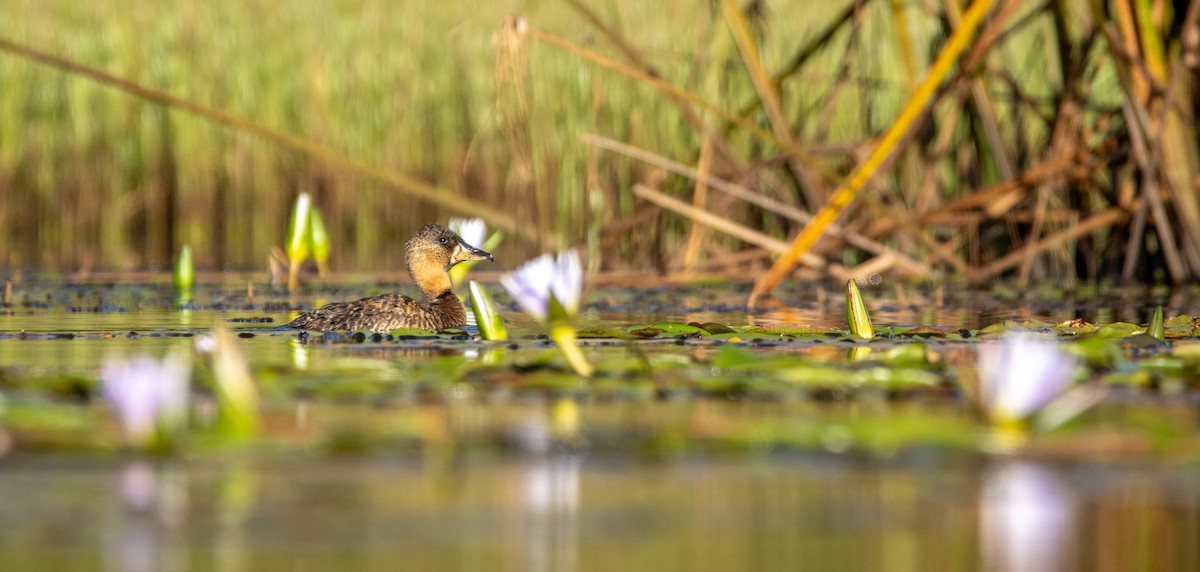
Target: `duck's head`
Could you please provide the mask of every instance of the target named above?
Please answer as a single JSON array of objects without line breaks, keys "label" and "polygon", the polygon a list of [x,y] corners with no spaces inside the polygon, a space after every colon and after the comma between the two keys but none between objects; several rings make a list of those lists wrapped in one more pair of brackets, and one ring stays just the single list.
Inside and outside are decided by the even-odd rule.
[{"label": "duck's head", "polygon": [[435,296],[451,288],[447,270],[461,262],[473,260],[494,260],[493,255],[467,243],[450,229],[437,224],[429,224],[422,227],[406,246],[406,261],[410,275],[422,290]]}]

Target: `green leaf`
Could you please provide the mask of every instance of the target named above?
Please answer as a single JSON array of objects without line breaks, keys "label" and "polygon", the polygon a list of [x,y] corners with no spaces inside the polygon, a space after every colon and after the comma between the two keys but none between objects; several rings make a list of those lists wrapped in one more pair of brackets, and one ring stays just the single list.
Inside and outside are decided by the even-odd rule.
[{"label": "green leaf", "polygon": [[1146,333],[1157,340],[1161,341],[1165,340],[1163,306],[1158,306],[1149,321]]},{"label": "green leaf", "polygon": [[405,336],[426,337],[438,337],[438,334],[434,331],[416,328],[397,328],[387,333],[395,337]]},{"label": "green leaf", "polygon": [[311,196],[307,193],[301,193],[296,200],[289,225],[286,247],[286,253],[293,266],[299,265],[308,255],[310,242],[308,237],[310,230]]},{"label": "green leaf", "polygon": [[772,335],[811,336],[843,335],[845,332],[839,329],[834,328],[818,327],[793,324],[772,324],[774,325],[754,326],[747,327],[744,332],[746,334],[755,334],[755,333]]},{"label": "green leaf", "polygon": [[310,249],[314,258],[319,264],[323,264],[328,260],[331,250],[331,241],[319,210],[313,207],[310,214],[309,221],[310,227],[308,236]]},{"label": "green leaf", "polygon": [[486,340],[500,341],[507,340],[507,331],[503,320],[497,311],[491,298],[482,285],[473,280],[468,283],[468,290],[474,316],[481,335]]},{"label": "green leaf", "polygon": [[847,318],[851,335],[867,340],[874,339],[874,334],[870,320],[869,313],[856,282],[852,279],[847,281],[847,293],[846,298]]},{"label": "green leaf", "polygon": [[1131,336],[1139,332],[1144,331],[1142,327],[1137,325],[1123,322],[1117,322],[1101,326],[1094,334],[1096,337],[1107,338],[1123,338]]},{"label": "green leaf", "polygon": [[174,284],[177,289],[182,290],[190,290],[194,282],[194,266],[191,251],[189,245],[184,245],[181,249],[174,271]]},{"label": "green leaf", "polygon": [[708,335],[708,331],[700,327],[694,325],[678,323],[660,323],[647,326],[631,326],[626,329],[626,333],[641,337],[648,338],[663,335],[670,336],[699,333]]},{"label": "green leaf", "polygon": [[731,327],[720,323],[710,322],[702,323],[692,322],[687,325],[698,327],[704,329],[709,334],[735,334],[739,332]]},{"label": "green leaf", "polygon": [[746,350],[732,345],[724,345],[714,355],[711,361],[712,367],[735,367],[753,364],[759,360]]}]

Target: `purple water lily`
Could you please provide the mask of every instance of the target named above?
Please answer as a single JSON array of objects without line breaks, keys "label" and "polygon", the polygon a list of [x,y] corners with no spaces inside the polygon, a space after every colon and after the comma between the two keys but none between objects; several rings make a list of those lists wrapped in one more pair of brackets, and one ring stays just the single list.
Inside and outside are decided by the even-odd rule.
[{"label": "purple water lily", "polygon": [[500,281],[525,312],[550,329],[550,335],[576,372],[585,377],[590,377],[595,371],[577,345],[577,333],[570,322],[579,309],[583,286],[583,273],[578,254],[574,249],[559,254],[555,259],[546,254],[529,261],[514,271],[502,277]]},{"label": "purple water lily", "polygon": [[116,414],[128,442],[136,446],[146,446],[153,442],[159,429],[170,432],[178,428],[186,418],[188,394],[191,370],[189,361],[181,355],[171,354],[160,361],[149,356],[141,355],[130,358],[107,358],[101,367],[101,387],[103,396]]},{"label": "purple water lily", "polygon": [[[532,259],[514,271],[501,278],[501,283],[525,312],[544,324],[550,321],[566,321],[578,311],[583,285],[583,274],[577,251],[569,250],[553,258],[548,254]],[[565,315],[556,315],[556,311],[551,303],[552,297],[562,309]]]},{"label": "purple water lily", "polygon": [[1062,351],[1056,343],[1027,336],[1021,336],[1003,340],[997,344],[988,344],[980,347],[978,366],[981,400],[994,422],[1010,422],[1024,419],[1041,409],[1069,388],[1071,384],[1071,377],[1076,365],[1075,359]]}]

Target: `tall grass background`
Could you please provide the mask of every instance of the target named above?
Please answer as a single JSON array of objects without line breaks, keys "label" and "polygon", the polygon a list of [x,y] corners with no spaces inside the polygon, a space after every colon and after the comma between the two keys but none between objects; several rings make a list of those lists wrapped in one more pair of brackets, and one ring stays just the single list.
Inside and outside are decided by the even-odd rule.
[{"label": "tall grass background", "polygon": [[[359,161],[415,177],[541,230],[553,244],[508,240],[497,257],[515,263],[550,246],[580,245],[604,269],[675,270],[696,228],[691,217],[645,203],[632,190],[640,183],[781,241],[795,235],[802,223],[719,194],[697,203],[695,181],[580,140],[597,134],[695,167],[707,136],[728,151],[712,162],[712,172],[786,205],[813,212],[896,115],[952,28],[954,2],[753,2],[745,10],[767,71],[782,70],[809,46],[812,56],[778,82],[779,103],[807,166],[789,165],[796,156],[771,140],[693,105],[703,130],[687,120],[681,105],[646,81],[599,66],[593,59],[509,30],[512,16],[594,54],[629,63],[631,51],[662,80],[770,131],[770,123],[718,2],[403,2],[333,0],[282,5],[256,0],[165,3],[106,0],[90,2],[5,0],[1,37],[315,142]],[[418,225],[455,215],[360,174],[196,116],[12,54],[0,54],[0,266],[56,271],[166,269],[181,245],[190,243],[198,267],[222,270],[263,269],[270,248],[282,244],[289,208],[298,192],[312,193],[334,240],[333,265],[342,272],[399,269],[403,242]],[[894,250],[933,264],[923,277],[988,277],[1015,272],[1011,265],[980,275],[990,262],[1114,205],[1123,210],[1118,220],[1033,253],[1021,275],[1045,278],[1116,276],[1127,243],[1147,252],[1126,277],[1160,280],[1196,275],[1200,255],[1177,276],[1163,269],[1160,226],[1136,226],[1139,178],[1170,180],[1165,169],[1148,174],[1128,156],[1122,108],[1135,84],[1137,65],[1122,64],[1103,32],[1123,23],[1092,2],[1070,1],[1048,5],[1027,3],[1007,13],[1002,38],[985,52],[978,68],[947,83],[929,115],[843,223]],[[937,224],[872,230],[871,223],[929,209],[1009,180],[1060,152],[1083,154],[1109,138],[1116,148],[1081,177],[1024,182],[1020,208],[992,215],[960,212]],[[699,268],[762,268],[772,253],[709,231],[700,238]],[[871,256],[838,240],[826,239],[816,253],[834,264],[855,267]],[[1133,2],[1159,15],[1142,20],[1165,31],[1181,17],[1157,2]],[[1197,171],[1193,136],[1182,180]],[[1186,235],[1186,210],[1168,223]],[[1062,121],[1064,101],[1075,105],[1071,122]],[[1181,59],[1176,38],[1160,45]],[[589,10],[614,36],[587,20]]]}]

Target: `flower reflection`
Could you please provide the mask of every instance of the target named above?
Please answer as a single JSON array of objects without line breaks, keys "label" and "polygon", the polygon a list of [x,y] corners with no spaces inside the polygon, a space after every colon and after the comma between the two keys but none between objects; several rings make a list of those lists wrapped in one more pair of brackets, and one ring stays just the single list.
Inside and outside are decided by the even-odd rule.
[{"label": "flower reflection", "polygon": [[980,518],[981,570],[1032,572],[1072,569],[1069,555],[1074,553],[1073,539],[1074,501],[1071,490],[1049,469],[1030,462],[1005,462],[990,469],[986,475],[981,495]]},{"label": "flower reflection", "polygon": [[578,568],[577,555],[579,551],[578,528],[578,511],[580,492],[580,459],[571,454],[533,459],[521,467],[521,499],[523,507],[523,521],[518,533],[525,543],[524,559],[519,569],[534,571],[570,571]]}]

